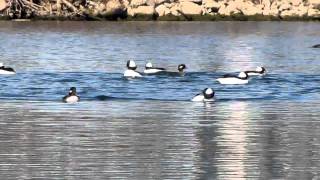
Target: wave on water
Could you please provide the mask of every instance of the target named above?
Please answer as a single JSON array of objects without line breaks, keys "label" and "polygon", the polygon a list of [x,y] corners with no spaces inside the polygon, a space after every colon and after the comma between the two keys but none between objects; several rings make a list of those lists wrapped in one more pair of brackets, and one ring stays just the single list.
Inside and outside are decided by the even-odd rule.
[{"label": "wave on water", "polygon": [[222,76],[225,73],[205,72],[193,72],[187,73],[183,76],[179,76],[151,75],[129,80],[122,77],[121,73],[79,73],[24,73],[13,76],[0,76],[0,99],[15,100],[28,100],[59,101],[67,92],[70,87],[77,87],[78,93],[82,101],[92,101],[96,100],[100,101],[117,100],[149,100],[172,101],[189,101],[195,95],[201,92],[201,90],[207,87],[213,88],[216,92],[216,97],[217,101],[222,101],[237,100],[241,101],[282,100],[300,100],[304,97],[313,97],[317,98],[320,91],[318,84],[320,80],[320,75],[292,74],[267,74],[266,76],[250,78],[250,82],[245,85],[221,85],[215,79]]}]

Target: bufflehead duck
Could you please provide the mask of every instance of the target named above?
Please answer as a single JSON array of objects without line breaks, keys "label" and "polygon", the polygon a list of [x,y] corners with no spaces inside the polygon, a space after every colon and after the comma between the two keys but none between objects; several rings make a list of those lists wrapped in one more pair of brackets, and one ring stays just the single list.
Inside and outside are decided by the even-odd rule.
[{"label": "bufflehead duck", "polygon": [[8,75],[15,74],[16,74],[16,73],[13,68],[9,67],[5,67],[3,63],[0,63],[0,74]]},{"label": "bufflehead duck", "polygon": [[178,75],[180,76],[184,76],[185,75],[185,71],[183,70],[187,69],[187,68],[185,64],[179,64],[177,70],[178,68]]},{"label": "bufflehead duck", "polygon": [[132,60],[128,60],[130,61],[127,61],[127,69],[124,73],[124,77],[130,78],[141,77],[142,77],[140,73],[136,71],[137,67],[136,63]]},{"label": "bufflehead duck", "polygon": [[153,67],[153,66],[151,62],[148,62],[145,66],[145,68],[144,73],[147,74],[153,74],[167,70],[163,68]]},{"label": "bufflehead duck", "polygon": [[194,97],[193,97],[191,101],[196,102],[202,102],[213,101],[214,99],[214,95],[215,93],[212,88],[205,88],[202,92],[202,93],[197,95]]},{"label": "bufflehead duck", "polygon": [[[185,64],[179,64],[177,68],[178,72],[176,71],[163,71],[163,74],[170,76],[176,77],[177,76],[184,76],[185,74],[184,69],[188,69],[187,68]],[[158,73],[160,74],[161,73],[162,75],[162,72]]]},{"label": "bufflehead duck", "polygon": [[77,94],[76,89],[75,87],[71,87],[69,91],[68,96],[67,94],[64,98],[63,96],[63,102],[70,103],[75,103],[79,101],[80,99],[80,98]]},{"label": "bufflehead duck", "polygon": [[312,48],[320,48],[320,44],[315,44],[317,45],[312,46]]},{"label": "bufflehead duck", "polygon": [[266,74],[266,69],[263,67],[258,66],[255,71],[246,71],[244,72],[248,74],[248,76],[261,76]]},{"label": "bufflehead duck", "polygon": [[221,84],[247,84],[249,82],[249,78],[248,74],[244,72],[240,72],[238,76],[228,75],[224,75],[222,78],[218,78],[217,81]]},{"label": "bufflehead duck", "polygon": [[185,64],[180,64],[178,67],[179,74],[180,73],[184,73],[184,69],[186,69],[187,68]]}]

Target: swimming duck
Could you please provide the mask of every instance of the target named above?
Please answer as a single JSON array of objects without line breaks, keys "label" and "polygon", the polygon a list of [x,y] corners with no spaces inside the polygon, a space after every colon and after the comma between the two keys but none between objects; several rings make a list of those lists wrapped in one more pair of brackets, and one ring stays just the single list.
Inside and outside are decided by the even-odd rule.
[{"label": "swimming duck", "polygon": [[218,78],[217,81],[221,84],[247,84],[249,81],[249,77],[247,73],[245,72],[240,72],[238,76],[229,75],[225,75],[221,78]]},{"label": "swimming duck", "polygon": [[320,44],[315,44],[317,45],[313,45],[312,48],[320,48]]},{"label": "swimming duck", "polygon": [[145,66],[145,67],[144,73],[147,74],[153,74],[161,72],[167,70],[163,68],[153,67],[153,66],[151,62],[148,62]]},{"label": "swimming duck", "polygon": [[245,71],[246,74],[248,74],[248,76],[261,76],[266,74],[266,69],[263,67],[258,66],[255,71]]},{"label": "swimming duck", "polygon": [[71,87],[69,91],[68,95],[64,96],[63,98],[63,102],[68,103],[75,103],[79,101],[80,99],[80,98],[77,94],[76,89],[75,87]]},{"label": "swimming duck", "polygon": [[179,66],[178,64],[178,69],[179,73],[184,73],[184,70],[187,69],[187,68],[185,64],[180,64]]},{"label": "swimming duck", "polygon": [[9,75],[16,74],[16,73],[13,68],[9,67],[5,67],[3,63],[0,63],[0,74],[7,75]]},{"label": "swimming duck", "polygon": [[136,71],[137,67],[136,63],[132,60],[128,60],[130,61],[127,61],[127,69],[124,73],[124,77],[130,78],[141,77],[142,77],[140,73]]},{"label": "swimming duck", "polygon": [[198,94],[194,97],[193,97],[191,101],[196,102],[201,102],[214,101],[214,95],[215,93],[212,88],[205,88],[202,92],[201,94]]}]

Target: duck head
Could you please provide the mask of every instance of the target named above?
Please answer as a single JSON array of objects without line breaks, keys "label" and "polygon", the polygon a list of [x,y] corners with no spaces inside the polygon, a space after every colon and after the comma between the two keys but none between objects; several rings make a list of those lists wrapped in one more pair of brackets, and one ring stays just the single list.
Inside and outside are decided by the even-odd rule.
[{"label": "duck head", "polygon": [[153,66],[151,62],[149,62],[145,65],[145,69],[151,69]]},{"label": "duck head", "polygon": [[178,71],[181,72],[185,71],[183,70],[186,69],[186,65],[184,64],[180,64],[178,67]]},{"label": "duck head", "polygon": [[73,95],[77,95],[76,88],[75,87],[71,87],[69,91],[69,95],[72,96]]},{"label": "duck head", "polygon": [[258,66],[256,69],[256,71],[262,74],[262,73],[266,73],[264,72],[266,71],[264,67]]},{"label": "duck head", "polygon": [[205,98],[205,99],[209,99],[213,98],[215,93],[212,88],[205,88],[202,93],[203,93],[203,94]]},{"label": "duck head", "polygon": [[136,70],[137,68],[137,67],[136,63],[132,60],[128,60],[127,63],[127,68],[131,70]]}]

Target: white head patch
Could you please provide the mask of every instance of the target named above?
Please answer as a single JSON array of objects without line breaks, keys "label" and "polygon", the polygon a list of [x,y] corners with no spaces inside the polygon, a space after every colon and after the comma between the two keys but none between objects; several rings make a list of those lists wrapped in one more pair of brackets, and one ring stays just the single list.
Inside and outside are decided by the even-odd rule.
[{"label": "white head patch", "polygon": [[240,78],[246,78],[247,77],[246,73],[242,72],[240,72],[238,76]]},{"label": "white head patch", "polygon": [[262,72],[263,70],[263,68],[259,66],[256,68],[257,73],[258,72]]},{"label": "white head patch", "polygon": [[213,90],[211,88],[207,88],[205,92],[205,94],[209,95],[213,94]]},{"label": "white head patch", "polygon": [[152,68],[153,66],[151,62],[149,62],[144,66],[147,68]]},{"label": "white head patch", "polygon": [[136,67],[136,63],[132,60],[130,60],[129,63],[129,67],[132,68]]}]

